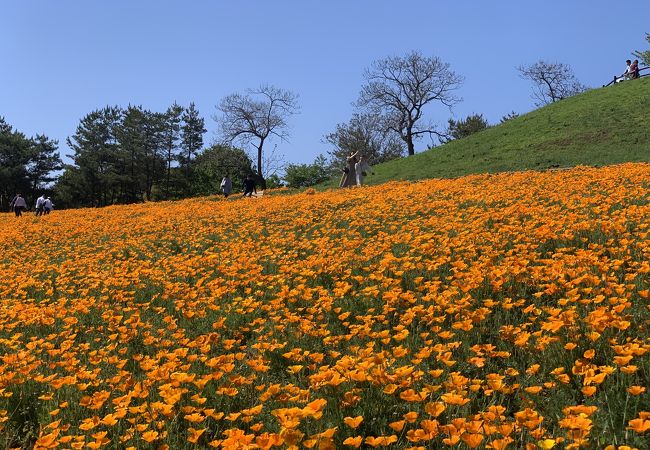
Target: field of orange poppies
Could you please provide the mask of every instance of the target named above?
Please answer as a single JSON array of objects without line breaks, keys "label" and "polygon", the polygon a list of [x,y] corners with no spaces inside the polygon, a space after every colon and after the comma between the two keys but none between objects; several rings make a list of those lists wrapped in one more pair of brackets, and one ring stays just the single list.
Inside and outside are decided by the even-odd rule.
[{"label": "field of orange poppies", "polygon": [[650,448],[650,164],[629,164],[610,167],[478,176],[290,195],[278,191],[257,199],[210,198],[98,209],[58,211],[46,217],[0,215],[0,448],[253,448],[374,448],[423,449]]}]

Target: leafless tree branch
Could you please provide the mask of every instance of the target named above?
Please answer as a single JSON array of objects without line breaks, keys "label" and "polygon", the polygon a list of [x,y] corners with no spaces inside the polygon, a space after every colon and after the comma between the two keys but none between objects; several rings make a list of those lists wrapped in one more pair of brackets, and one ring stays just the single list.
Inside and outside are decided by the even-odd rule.
[{"label": "leafless tree branch", "polygon": [[287,121],[290,116],[299,113],[298,95],[290,91],[281,89],[270,85],[263,85],[258,88],[249,90],[244,94],[237,93],[229,95],[223,98],[217,108],[220,113],[212,117],[218,123],[220,136],[224,142],[230,144],[237,143],[254,146],[257,153],[257,171],[263,185],[266,172],[264,162],[263,151],[265,142],[274,137],[286,142],[289,137],[289,126]]},{"label": "leafless tree branch", "polygon": [[410,156],[414,154],[414,141],[424,134],[438,134],[429,124],[425,125],[422,121],[425,107],[434,102],[439,102],[450,108],[462,100],[453,93],[462,85],[463,78],[451,70],[449,64],[442,62],[438,57],[426,57],[418,52],[413,52],[403,57],[390,57],[376,61],[363,73],[367,83],[363,86],[356,105],[369,113],[382,116],[386,130],[392,130],[405,142]]}]

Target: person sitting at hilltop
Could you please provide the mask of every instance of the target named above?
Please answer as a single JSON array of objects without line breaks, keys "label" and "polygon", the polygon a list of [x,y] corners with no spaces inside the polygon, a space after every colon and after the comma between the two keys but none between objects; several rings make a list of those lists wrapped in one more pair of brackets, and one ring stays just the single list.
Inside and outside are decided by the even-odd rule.
[{"label": "person sitting at hilltop", "polygon": [[638,60],[634,60],[629,67],[630,75],[630,79],[635,79],[639,78],[639,73],[640,71],[638,63]]},{"label": "person sitting at hilltop", "polygon": [[620,77],[616,77],[616,82],[620,82],[631,79],[631,69],[630,71],[632,61],[628,59],[627,61],[626,59],[626,68],[622,75]]}]

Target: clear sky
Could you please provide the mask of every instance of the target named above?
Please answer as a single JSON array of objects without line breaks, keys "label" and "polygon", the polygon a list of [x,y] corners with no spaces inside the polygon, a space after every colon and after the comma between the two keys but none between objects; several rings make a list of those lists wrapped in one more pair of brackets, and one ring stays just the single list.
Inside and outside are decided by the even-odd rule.
[{"label": "clear sky", "polygon": [[[581,82],[592,87],[600,87],[622,71],[632,51],[646,49],[645,32],[650,32],[650,1],[572,0],[467,0],[463,1],[313,0],[194,0],[190,1],[150,0],[0,0],[0,114],[13,126],[29,135],[43,133],[59,141],[62,155],[70,152],[64,142],[85,114],[104,106],[133,104],[161,112],[175,101],[185,106],[194,100],[207,124],[206,144],[215,140],[215,107],[223,96],[267,83],[299,93],[302,112],[290,120],[292,128],[290,143],[276,142],[288,162],[307,163],[330,148],[322,142],[323,136],[350,117],[363,80],[363,71],[373,60],[414,50],[439,57],[466,79],[459,93],[464,101],[452,111],[458,119],[472,113],[482,113],[492,124],[512,110],[522,113],[533,109],[529,83],[519,78],[515,66],[542,58],[570,64]],[[444,106],[431,108],[429,118],[444,126],[451,114]],[[416,145],[417,152],[426,148],[425,140]]]}]

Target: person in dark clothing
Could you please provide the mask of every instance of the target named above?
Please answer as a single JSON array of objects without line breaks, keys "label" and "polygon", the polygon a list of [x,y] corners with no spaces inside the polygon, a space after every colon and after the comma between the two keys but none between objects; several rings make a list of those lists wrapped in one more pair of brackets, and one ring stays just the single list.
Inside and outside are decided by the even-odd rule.
[{"label": "person in dark clothing", "polygon": [[631,78],[634,79],[638,79],[640,75],[640,71],[639,64],[638,60],[634,60],[630,66]]},{"label": "person in dark clothing", "polygon": [[253,180],[251,176],[247,176],[243,183],[244,194],[242,195],[246,196],[251,197],[253,193],[257,194],[255,185],[255,181]]}]

